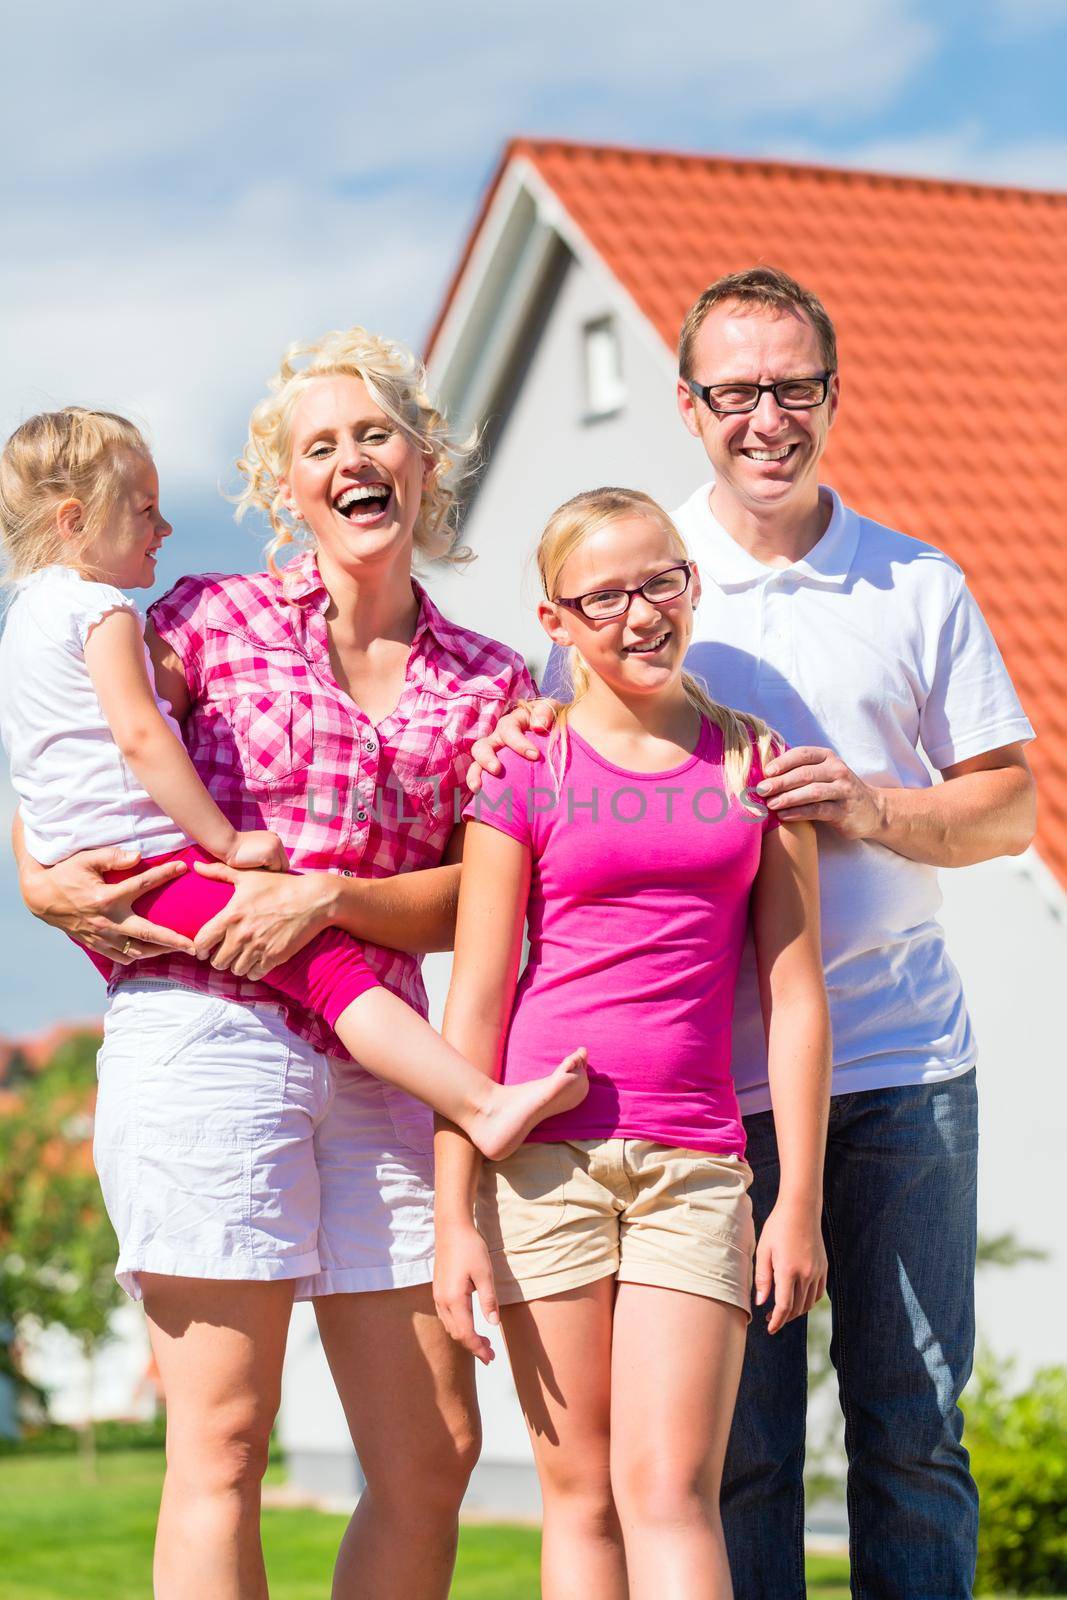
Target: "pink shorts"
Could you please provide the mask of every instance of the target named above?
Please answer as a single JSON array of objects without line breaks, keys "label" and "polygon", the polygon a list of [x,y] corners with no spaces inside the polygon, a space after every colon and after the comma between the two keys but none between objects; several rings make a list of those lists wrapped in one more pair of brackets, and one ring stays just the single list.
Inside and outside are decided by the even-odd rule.
[{"label": "pink shorts", "polygon": [[[316,936],[305,947],[257,981],[325,1021],[332,1029],[344,1009],[362,994],[379,985],[358,943],[342,931],[329,929]],[[133,905],[139,915],[192,939],[206,923],[224,908],[234,893],[234,885],[202,876],[194,870],[194,862],[214,863],[214,858],[195,845],[141,862],[136,867],[106,873],[107,882],[117,883],[169,860],[183,860],[189,869],[181,876],[140,896]],[[113,969],[112,962],[87,951],[96,968],[110,980]]]}]

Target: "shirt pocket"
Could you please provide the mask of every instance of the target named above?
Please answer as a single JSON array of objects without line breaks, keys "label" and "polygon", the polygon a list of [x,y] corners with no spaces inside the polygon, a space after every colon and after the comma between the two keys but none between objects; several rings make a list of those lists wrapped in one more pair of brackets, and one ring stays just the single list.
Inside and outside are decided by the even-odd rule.
[{"label": "shirt pocket", "polygon": [[456,796],[463,788],[473,742],[492,729],[506,705],[503,701],[470,694],[443,695],[423,693],[407,717],[404,728],[393,746],[390,779],[402,792],[409,811],[421,812],[447,834],[455,826],[457,811]]},{"label": "shirt pocket", "polygon": [[253,694],[238,704],[234,719],[234,726],[248,786],[256,793],[273,791],[276,785],[296,776],[304,778],[313,766],[315,755],[315,714],[312,696],[295,692]]},{"label": "shirt pocket", "polygon": [[450,702],[441,697],[423,694],[396,731],[389,730],[383,744],[383,754],[388,753],[388,770],[385,776],[385,788],[394,792],[386,798],[409,819],[420,816],[434,823],[452,815],[452,790],[455,783],[456,739],[465,723],[462,699]]}]

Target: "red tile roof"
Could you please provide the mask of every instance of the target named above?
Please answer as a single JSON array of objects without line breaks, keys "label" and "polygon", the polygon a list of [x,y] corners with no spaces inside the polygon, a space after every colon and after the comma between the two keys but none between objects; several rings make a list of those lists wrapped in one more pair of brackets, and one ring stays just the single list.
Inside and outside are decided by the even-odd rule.
[{"label": "red tile roof", "polygon": [[826,476],[852,504],[869,515],[942,547],[963,567],[1003,650],[1039,739],[1030,752],[1041,790],[1040,853],[1067,887],[1067,524],[1062,505],[1067,425],[1067,195],[796,165],[516,139],[508,146],[430,338],[436,337],[500,178],[514,157],[530,160],[586,238],[672,350],[685,312],[708,281],[757,261],[777,264],[814,289],[825,302],[839,332],[844,404],[826,457]]}]

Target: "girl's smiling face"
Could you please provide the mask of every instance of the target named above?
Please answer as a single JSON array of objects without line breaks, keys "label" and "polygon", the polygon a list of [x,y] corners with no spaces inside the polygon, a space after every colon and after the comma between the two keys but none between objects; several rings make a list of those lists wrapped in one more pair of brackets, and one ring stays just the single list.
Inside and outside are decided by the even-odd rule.
[{"label": "girl's smiling face", "polygon": [[320,554],[344,571],[400,557],[410,562],[413,535],[430,460],[382,409],[359,377],[340,373],[314,380],[297,401],[291,418],[291,454],[287,473],[280,480],[285,505],[307,525]]},{"label": "girl's smiling face", "polygon": [[150,587],[155,580],[156,553],[173,528],[160,512],[158,475],[152,458],[131,451],[126,452],[119,486],[109,505],[101,528],[82,549],[76,564],[84,573],[97,581],[107,582],[124,589]]},{"label": "girl's smiling face", "polygon": [[[554,643],[574,646],[592,673],[625,700],[659,693],[678,684],[693,627],[693,612],[700,595],[699,577],[694,567],[689,587],[674,599],[651,601],[643,594],[634,594],[626,614],[597,621],[546,600],[539,607],[539,618]],[[619,517],[593,531],[565,561],[554,587],[557,597],[574,598],[601,590],[631,590],[688,559],[678,541],[653,517],[637,513]]]}]

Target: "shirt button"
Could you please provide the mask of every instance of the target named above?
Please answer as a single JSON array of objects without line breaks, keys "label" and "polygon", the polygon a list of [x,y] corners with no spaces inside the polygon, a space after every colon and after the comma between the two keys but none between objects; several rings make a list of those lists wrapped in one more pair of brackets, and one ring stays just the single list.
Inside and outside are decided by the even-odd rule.
[{"label": "shirt button", "polygon": [[357,821],[362,822],[366,821],[368,814],[366,810],[360,809],[356,814]]},{"label": "shirt button", "polygon": [[377,743],[375,739],[369,737],[364,740],[364,748],[370,753],[374,753],[377,748]]},{"label": "shirt button", "polygon": [[354,875],[350,869],[341,869],[340,875],[347,877],[351,877]]}]

